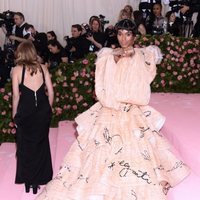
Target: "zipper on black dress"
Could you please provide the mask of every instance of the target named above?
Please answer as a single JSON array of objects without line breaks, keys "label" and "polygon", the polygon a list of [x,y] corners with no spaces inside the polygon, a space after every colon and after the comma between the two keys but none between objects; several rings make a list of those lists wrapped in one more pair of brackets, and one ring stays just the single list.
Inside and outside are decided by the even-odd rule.
[{"label": "zipper on black dress", "polygon": [[38,93],[34,92],[35,100],[35,105],[37,108],[37,94]]}]

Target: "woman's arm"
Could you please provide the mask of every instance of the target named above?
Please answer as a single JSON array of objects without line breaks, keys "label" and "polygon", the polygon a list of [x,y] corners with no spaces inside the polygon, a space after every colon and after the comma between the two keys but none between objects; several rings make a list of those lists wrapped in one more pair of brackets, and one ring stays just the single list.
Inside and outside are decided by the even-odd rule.
[{"label": "woman's arm", "polygon": [[89,39],[88,40],[92,42],[92,44],[93,44],[99,49],[101,49],[103,47],[102,44],[98,43],[94,38],[93,36],[90,36],[85,38]]},{"label": "woman's arm", "polygon": [[48,70],[46,66],[43,66],[43,68],[45,75],[45,83],[47,88],[49,103],[52,108],[54,98],[54,94],[53,87],[50,75]]},{"label": "woman's arm", "polygon": [[141,35],[146,35],[146,29],[144,25],[142,24],[141,23],[138,27],[138,31],[139,31]]},{"label": "woman's arm", "polygon": [[13,94],[12,97],[12,118],[14,118],[15,114],[16,114],[19,101],[19,80],[18,75],[19,69],[20,68],[16,67],[12,70],[12,90]]}]

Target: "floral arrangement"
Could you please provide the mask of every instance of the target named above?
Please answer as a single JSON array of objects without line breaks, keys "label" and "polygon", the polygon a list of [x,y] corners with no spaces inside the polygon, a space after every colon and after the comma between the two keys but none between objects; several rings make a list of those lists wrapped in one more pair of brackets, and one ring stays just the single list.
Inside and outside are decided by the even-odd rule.
[{"label": "floral arrangement", "polygon": [[[160,65],[157,66],[157,75],[152,84],[152,91],[155,92],[200,93],[200,42],[199,38],[186,38],[174,37],[170,35],[162,35],[160,36],[141,36],[136,39],[135,47],[144,47],[150,45],[156,45],[160,47],[163,54],[163,59]],[[84,59],[78,60],[73,63],[67,64],[61,63],[59,67],[51,71],[55,96],[53,108],[52,127],[57,126],[59,121],[64,120],[72,120],[80,113],[87,109],[96,102],[96,99],[94,91],[94,84],[95,64],[96,54],[88,54]],[[12,103],[11,82],[8,82],[5,87],[0,89],[0,142],[8,141],[13,142],[15,138],[15,128],[11,118]]]}]

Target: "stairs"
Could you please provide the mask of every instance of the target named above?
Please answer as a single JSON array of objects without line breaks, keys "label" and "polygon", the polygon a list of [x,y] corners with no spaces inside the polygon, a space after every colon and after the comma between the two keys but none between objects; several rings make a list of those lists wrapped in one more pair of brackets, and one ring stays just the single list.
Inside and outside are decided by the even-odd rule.
[{"label": "stairs", "polygon": [[[30,193],[25,193],[24,185],[22,184],[16,184],[14,183],[15,179],[16,167],[16,157],[15,159],[16,148],[15,143],[3,143],[0,147],[0,199],[3,200],[33,200],[36,196],[32,194],[32,190],[31,189]],[[52,128],[50,129],[49,138],[51,151],[52,161],[54,172],[54,177],[58,171],[63,158],[66,153],[70,147],[75,138],[74,134],[75,130],[73,126],[74,122],[72,121],[61,121],[58,128]],[[44,186],[41,186],[40,192]]]}]

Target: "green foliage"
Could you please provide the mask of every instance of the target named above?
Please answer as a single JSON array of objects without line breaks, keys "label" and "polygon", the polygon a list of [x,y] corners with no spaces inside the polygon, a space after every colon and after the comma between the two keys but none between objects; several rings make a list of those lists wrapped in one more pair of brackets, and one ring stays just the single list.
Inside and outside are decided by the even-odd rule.
[{"label": "green foliage", "polygon": [[[164,35],[160,36],[144,36],[138,37],[135,43],[135,47],[144,47],[150,45],[158,45],[163,54],[163,59],[161,64],[157,66],[157,75],[151,86],[153,92],[165,92],[188,93],[200,93],[200,42],[198,38],[179,38],[168,35]],[[55,95],[53,109],[52,127],[56,127],[61,120],[72,120],[80,113],[84,111],[94,104],[96,100],[94,92],[94,84],[95,64],[96,54],[88,54],[85,59],[79,60],[71,64],[66,64],[62,63],[59,67],[51,71]],[[15,129],[11,119],[12,102],[11,83],[7,83],[5,88],[0,89],[0,142],[10,141],[14,141],[15,133]]]}]

